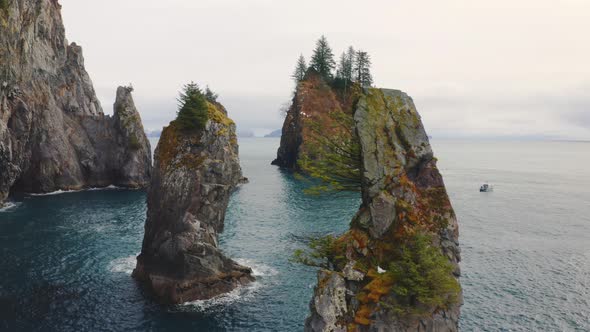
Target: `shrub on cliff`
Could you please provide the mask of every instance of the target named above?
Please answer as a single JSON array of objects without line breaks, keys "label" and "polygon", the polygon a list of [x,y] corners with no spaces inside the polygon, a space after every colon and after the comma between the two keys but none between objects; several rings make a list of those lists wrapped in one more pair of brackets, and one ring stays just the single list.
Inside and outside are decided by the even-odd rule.
[{"label": "shrub on cliff", "polygon": [[337,238],[332,235],[327,235],[327,236],[311,238],[309,241],[307,250],[301,249],[295,250],[293,257],[290,259],[292,262],[314,267],[317,267],[327,269],[333,269],[333,265],[337,262],[341,261],[346,258],[341,254],[344,250],[341,242],[337,242]]},{"label": "shrub on cliff", "polygon": [[329,115],[329,124],[318,122],[311,118],[305,120],[310,131],[306,143],[306,151],[300,155],[298,166],[305,173],[321,183],[305,190],[307,193],[314,194],[325,192],[350,191],[360,191],[361,181],[361,148],[359,139],[355,132],[354,121],[351,113],[341,110],[333,110]]},{"label": "shrub on cliff", "polygon": [[187,131],[194,130],[200,130],[204,128],[209,118],[208,112],[207,99],[196,83],[191,82],[183,87],[183,89],[178,100],[179,104],[179,110],[177,113],[177,117],[175,121],[180,128]]},{"label": "shrub on cliff", "polygon": [[399,314],[422,314],[420,304],[428,307],[445,308],[459,299],[460,285],[453,275],[453,266],[437,247],[432,245],[432,236],[419,233],[399,248],[400,256],[390,263],[387,273],[394,281],[391,291],[394,295],[394,302],[389,304],[394,311]]},{"label": "shrub on cliff", "polygon": [[[396,249],[389,257],[379,263],[372,254],[357,257],[355,264],[355,269],[367,273],[363,281],[364,283],[358,297],[361,306],[358,317],[362,322],[369,318],[362,316],[370,311],[361,308],[378,304],[401,316],[409,315],[420,316],[427,314],[434,308],[447,308],[458,301],[461,289],[459,284],[453,275],[453,266],[437,247],[432,245],[433,237],[426,233],[419,232],[403,242],[395,245]],[[384,244],[377,242],[367,243],[368,238],[362,231],[352,230],[338,238],[331,235],[311,239],[307,249],[296,250],[290,261],[309,266],[332,270],[336,268],[341,269],[347,263],[346,252],[351,240],[358,245],[368,248],[375,248]],[[386,270],[380,270],[380,265],[387,266]]]},{"label": "shrub on cliff", "polygon": [[309,194],[318,194],[324,192],[353,191],[360,191],[361,178],[360,144],[356,137],[345,133],[337,133],[330,137],[327,135],[319,134],[318,131],[310,144],[308,144],[308,153],[301,156],[298,164],[302,171],[313,178],[319,180],[320,184],[312,186],[305,191]]}]

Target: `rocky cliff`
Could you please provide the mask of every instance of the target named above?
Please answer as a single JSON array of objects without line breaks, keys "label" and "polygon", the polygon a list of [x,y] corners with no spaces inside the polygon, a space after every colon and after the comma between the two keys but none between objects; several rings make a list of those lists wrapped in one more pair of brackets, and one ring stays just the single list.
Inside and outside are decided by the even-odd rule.
[{"label": "rocky cliff", "polygon": [[143,130],[140,117],[134,105],[129,88],[118,88],[113,117],[104,115],[88,74],[85,69],[81,46],[67,43],[60,11],[61,7],[57,0],[10,0],[1,2],[0,15],[0,202],[4,201],[11,192],[48,192],[60,189],[77,189],[113,185],[131,187],[144,187],[149,181],[151,169],[151,151]]},{"label": "rocky cliff", "polygon": [[[426,133],[412,99],[401,91],[382,89],[366,89],[350,97],[355,100],[344,103],[337,99],[337,91],[322,86],[318,81],[306,79],[300,84],[283,128],[283,137],[275,164],[297,170],[301,161],[315,152],[308,147],[317,146],[313,135],[308,135],[310,123],[320,123],[320,127],[330,131],[332,126],[327,115],[341,109],[352,117],[354,129],[351,134],[360,147],[360,167],[359,180],[363,203],[351,223],[350,230],[340,237],[323,239],[324,246],[312,256],[324,255],[328,260],[318,274],[318,282],[310,305],[311,313],[305,324],[305,331],[457,331],[462,296],[458,280],[460,255],[458,239],[458,225]],[[320,167],[313,169],[323,178],[329,178]],[[334,145],[344,141],[339,138],[327,142]],[[326,158],[320,154],[314,158]]]},{"label": "rocky cliff", "polygon": [[300,170],[298,163],[301,157],[309,154],[314,147],[309,146],[307,138],[313,134],[312,123],[320,127],[322,131],[334,131],[334,119],[329,115],[336,113],[351,113],[356,97],[357,91],[350,91],[346,94],[342,94],[332,88],[314,71],[310,70],[306,75],[305,79],[298,84],[291,106],[288,111],[283,125],[280,146],[277,152],[277,157],[271,164],[293,170]]},{"label": "rocky cliff", "polygon": [[133,275],[152,292],[161,303],[180,303],[200,299],[207,299],[226,292],[252,281],[251,270],[238,264],[224,255],[218,248],[218,233],[222,231],[225,214],[231,192],[244,180],[239,163],[235,124],[228,118],[225,110],[220,104],[208,103],[209,120],[203,130],[185,131],[173,120],[163,131],[155,153],[154,171],[148,196],[148,212],[142,249]]},{"label": "rocky cliff", "polygon": [[357,134],[361,145],[362,175],[362,203],[357,215],[352,219],[350,231],[338,238],[332,248],[334,270],[320,270],[311,307],[311,315],[306,322],[306,331],[457,331],[461,299],[460,287],[458,283],[460,258],[457,222],[425,131],[412,99],[402,92],[394,90],[368,89],[357,103],[354,113]]}]

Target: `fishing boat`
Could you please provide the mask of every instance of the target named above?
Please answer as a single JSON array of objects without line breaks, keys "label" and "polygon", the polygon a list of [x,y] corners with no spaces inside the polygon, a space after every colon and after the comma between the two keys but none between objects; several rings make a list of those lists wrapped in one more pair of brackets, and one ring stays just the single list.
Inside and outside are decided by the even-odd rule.
[{"label": "fishing boat", "polygon": [[492,192],[493,190],[493,186],[487,183],[484,183],[480,188],[480,192]]}]

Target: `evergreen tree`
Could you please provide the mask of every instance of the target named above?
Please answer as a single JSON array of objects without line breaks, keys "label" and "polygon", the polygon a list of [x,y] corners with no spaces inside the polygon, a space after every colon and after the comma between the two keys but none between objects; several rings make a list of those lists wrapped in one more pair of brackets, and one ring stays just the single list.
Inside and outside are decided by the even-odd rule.
[{"label": "evergreen tree", "polygon": [[217,102],[218,94],[213,92],[209,87],[208,84],[206,87],[205,96],[208,101],[213,103]]},{"label": "evergreen tree", "polygon": [[297,84],[304,79],[306,73],[308,68],[306,62],[306,61],[303,55],[301,55],[298,59],[296,67],[294,72],[291,77],[292,77],[295,82],[295,84]]},{"label": "evergreen tree", "polygon": [[372,85],[373,81],[370,71],[371,62],[370,57],[367,52],[361,51],[360,50],[356,52],[354,64],[354,70],[355,82],[359,83],[362,87],[369,87]]},{"label": "evergreen tree", "polygon": [[341,55],[340,60],[338,67],[337,73],[337,77],[345,81],[349,82],[353,80],[353,68],[355,61],[356,52],[352,46],[350,46],[347,52],[343,52]]},{"label": "evergreen tree", "polygon": [[337,71],[337,84],[342,84],[344,87],[344,91],[347,92],[349,84],[353,81],[354,72],[353,72],[356,55],[354,48],[350,45],[349,49],[341,54],[340,60]]},{"label": "evergreen tree", "polygon": [[209,118],[208,111],[207,101],[205,96],[200,89],[197,84],[192,82],[185,85],[178,99],[179,105],[179,110],[177,113],[177,117],[175,121],[181,129],[189,131],[197,129],[200,130],[204,128]]},{"label": "evergreen tree", "polygon": [[325,36],[322,36],[316,43],[316,47],[312,56],[310,66],[318,72],[324,79],[328,80],[332,80],[332,70],[335,68],[336,64],[334,60],[334,56],[332,51]]}]

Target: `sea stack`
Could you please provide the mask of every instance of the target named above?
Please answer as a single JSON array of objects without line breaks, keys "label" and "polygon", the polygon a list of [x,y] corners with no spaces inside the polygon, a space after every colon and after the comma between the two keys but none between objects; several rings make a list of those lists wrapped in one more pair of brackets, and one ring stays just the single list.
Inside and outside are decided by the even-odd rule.
[{"label": "sea stack", "polygon": [[251,269],[240,265],[225,256],[218,248],[218,235],[223,229],[226,210],[231,192],[244,180],[238,158],[238,148],[235,125],[221,104],[207,101],[208,120],[202,129],[183,130],[178,120],[173,121],[163,131],[155,153],[154,170],[148,197],[148,211],[142,248],[133,276],[151,292],[160,303],[173,304],[211,298],[253,281]]},{"label": "sea stack", "polygon": [[[334,188],[360,190],[362,202],[358,212],[352,219],[349,231],[338,237],[326,240],[322,251],[315,251],[329,263],[322,263],[310,308],[311,313],[305,323],[305,331],[457,331],[462,297],[460,285],[458,224],[423,125],[412,99],[407,94],[397,90],[366,88],[355,85],[336,89],[310,70],[304,79],[298,84],[292,107],[288,111],[283,128],[283,135],[275,164],[299,172],[336,180]],[[322,166],[322,158],[341,158],[325,151],[345,151],[342,155],[352,155],[343,168],[338,169]],[[339,188],[337,181],[341,174],[354,184]]]},{"label": "sea stack", "polygon": [[82,189],[90,187],[105,187],[110,185],[141,188],[148,184],[151,172],[151,150],[143,129],[140,117],[134,105],[130,88],[119,88],[113,116],[105,116],[96,95],[89,76],[84,67],[84,60],[81,47],[66,40],[61,14],[61,6],[57,1],[19,0],[2,2],[3,6],[0,10],[0,204],[12,193],[43,193],[57,190]]},{"label": "sea stack", "polygon": [[361,146],[362,178],[361,182],[362,204],[352,221],[349,231],[336,240],[334,270],[320,270],[311,306],[311,316],[306,320],[305,331],[457,331],[462,298],[458,281],[460,254],[458,239],[458,224],[419,115],[411,98],[401,91],[382,89],[366,89],[353,111],[356,130]]}]

